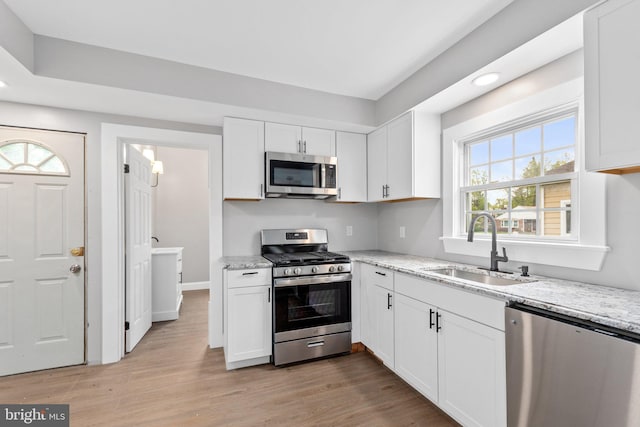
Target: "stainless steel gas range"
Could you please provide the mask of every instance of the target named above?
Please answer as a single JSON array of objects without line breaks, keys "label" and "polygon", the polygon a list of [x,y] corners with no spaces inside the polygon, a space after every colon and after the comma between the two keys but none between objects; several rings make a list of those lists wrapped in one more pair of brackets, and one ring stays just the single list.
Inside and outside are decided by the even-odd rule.
[{"label": "stainless steel gas range", "polygon": [[328,232],[323,229],[274,229],[261,231],[262,255],[273,263],[273,292],[274,296],[273,313],[273,361],[275,365],[280,365],[337,354],[351,352],[351,263],[347,256],[328,251]]}]

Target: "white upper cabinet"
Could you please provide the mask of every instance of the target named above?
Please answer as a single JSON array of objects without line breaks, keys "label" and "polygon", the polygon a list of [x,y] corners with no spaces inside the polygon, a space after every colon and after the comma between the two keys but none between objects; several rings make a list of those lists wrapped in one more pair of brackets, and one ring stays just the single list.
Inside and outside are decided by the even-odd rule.
[{"label": "white upper cabinet", "polygon": [[265,151],[281,152],[286,153],[296,153],[323,156],[335,156],[336,151],[335,142],[335,131],[331,130],[305,127],[267,122],[265,125]]},{"label": "white upper cabinet", "polygon": [[376,202],[384,200],[385,189],[387,173],[387,127],[385,126],[369,134],[367,138],[367,171],[368,193],[368,201]]},{"label": "white upper cabinet", "polygon": [[368,135],[368,201],[381,201],[402,200],[440,197],[440,125],[439,116],[420,113],[411,111],[396,119]]},{"label": "white upper cabinet", "polygon": [[302,127],[302,146],[304,154],[323,156],[336,156],[336,132],[332,130]]},{"label": "white upper cabinet", "polygon": [[336,151],[338,160],[337,167],[337,173],[338,195],[336,200],[340,202],[367,202],[367,165],[365,161],[367,154],[367,135],[347,132],[337,132],[336,137]]},{"label": "white upper cabinet", "polygon": [[638,140],[640,133],[640,103],[637,98],[640,91],[640,57],[637,53],[637,48],[640,44],[640,28],[637,21],[640,16],[640,0],[610,0],[584,13],[585,90],[586,170],[620,174],[625,173],[640,172],[640,144]]},{"label": "white upper cabinet", "polygon": [[265,125],[265,151],[293,153],[299,153],[302,149],[302,138],[301,127],[297,126],[266,122]]},{"label": "white upper cabinet", "polygon": [[255,200],[264,198],[264,129],[264,122],[251,120],[225,117],[223,127],[223,199],[244,199]]}]

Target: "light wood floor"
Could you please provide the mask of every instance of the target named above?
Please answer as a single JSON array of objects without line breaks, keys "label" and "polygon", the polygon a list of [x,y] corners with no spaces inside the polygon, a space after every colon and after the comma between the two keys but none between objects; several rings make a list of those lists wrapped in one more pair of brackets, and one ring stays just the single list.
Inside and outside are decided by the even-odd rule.
[{"label": "light wood floor", "polygon": [[70,403],[71,425],[80,427],[96,425],[113,426],[418,426],[440,427],[458,425],[367,353],[360,353],[281,368],[266,365],[227,372],[224,365],[224,355],[222,349],[210,350],[207,345],[207,309],[208,291],[185,291],[180,320],[156,323],[135,350],[118,363],[109,365],[70,367],[0,378],[0,403]]}]

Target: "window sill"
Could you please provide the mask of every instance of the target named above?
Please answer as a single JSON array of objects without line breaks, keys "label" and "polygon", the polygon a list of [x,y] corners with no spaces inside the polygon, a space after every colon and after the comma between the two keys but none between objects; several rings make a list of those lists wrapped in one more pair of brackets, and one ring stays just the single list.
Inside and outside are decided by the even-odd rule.
[{"label": "window sill", "polygon": [[[510,260],[537,264],[559,266],[586,270],[597,271],[601,269],[606,254],[611,249],[607,246],[586,245],[575,243],[538,242],[510,240],[498,240],[498,253],[503,252],[500,248],[505,247]],[[439,237],[443,242],[445,252],[449,253],[487,258],[491,250],[491,240],[478,238],[471,243],[464,237]]]}]

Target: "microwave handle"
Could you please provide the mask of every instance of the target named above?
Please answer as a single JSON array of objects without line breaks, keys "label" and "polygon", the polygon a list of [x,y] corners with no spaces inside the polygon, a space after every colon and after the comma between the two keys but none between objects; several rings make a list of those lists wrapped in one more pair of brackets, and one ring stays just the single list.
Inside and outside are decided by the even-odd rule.
[{"label": "microwave handle", "polygon": [[326,164],[321,164],[320,173],[320,188],[326,188]]}]

